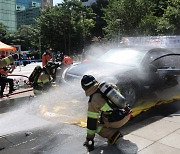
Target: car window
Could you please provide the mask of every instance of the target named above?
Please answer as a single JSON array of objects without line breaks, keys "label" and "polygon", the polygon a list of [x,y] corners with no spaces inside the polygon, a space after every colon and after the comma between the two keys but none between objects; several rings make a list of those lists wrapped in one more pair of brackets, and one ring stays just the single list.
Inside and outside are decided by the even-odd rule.
[{"label": "car window", "polygon": [[173,55],[174,54],[170,55],[167,55],[163,56],[156,60],[151,63],[158,68],[173,68],[180,69],[180,53],[179,55],[177,54]]},{"label": "car window", "polygon": [[160,48],[155,48],[150,50],[149,50],[144,57],[142,63],[142,65],[149,64],[150,63],[157,58],[167,54],[172,54],[173,52],[169,50]]},{"label": "car window", "polygon": [[136,66],[139,65],[143,58],[145,54],[145,52],[137,51],[139,50],[129,49],[111,49],[99,58],[98,59],[99,61],[113,63],[119,64],[126,65]]}]

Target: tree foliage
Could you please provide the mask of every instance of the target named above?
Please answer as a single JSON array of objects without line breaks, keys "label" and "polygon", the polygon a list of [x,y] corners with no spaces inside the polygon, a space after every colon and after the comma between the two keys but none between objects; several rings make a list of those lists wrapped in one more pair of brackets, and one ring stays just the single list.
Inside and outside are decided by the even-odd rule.
[{"label": "tree foliage", "polygon": [[6,41],[11,42],[11,44],[17,45],[21,45],[21,49],[24,50],[38,50],[39,48],[39,46],[38,41],[39,43],[38,37],[39,39],[38,35],[39,35],[38,29],[30,25],[24,25],[20,27],[16,32],[12,33],[8,33],[6,36]]},{"label": "tree foliage", "polygon": [[97,0],[93,3],[91,7],[84,6],[79,0],[64,0],[64,2],[57,6],[48,7],[41,11],[41,16],[37,20],[37,27],[35,27],[24,25],[14,33],[7,32],[6,27],[0,22],[0,40],[6,43],[11,44],[21,45],[23,50],[39,50],[44,51],[45,47],[49,46],[56,51],[63,51],[67,54],[71,54],[75,51],[80,51],[94,38],[99,38],[93,40],[101,40],[105,33],[105,38],[110,39],[119,39],[119,36],[132,36],[163,35],[180,35],[180,0]]},{"label": "tree foliage", "polygon": [[92,34],[95,36],[100,37],[98,36],[103,37],[103,30],[102,30],[104,26],[105,28],[106,24],[106,23],[103,18],[104,16],[102,8],[107,6],[109,4],[108,0],[96,0],[96,2],[94,2],[91,6],[91,7],[93,11],[96,15],[95,23],[95,27],[93,29]]},{"label": "tree foliage", "polygon": [[5,36],[7,32],[6,26],[2,23],[0,23],[0,40],[4,40],[3,39]]},{"label": "tree foliage", "polygon": [[103,9],[104,13],[104,20],[106,21],[107,25],[107,26],[103,28],[107,38],[111,38],[117,36],[119,32],[122,35],[131,35],[129,36],[138,35],[170,35],[179,34],[180,16],[180,1],[178,0],[124,0],[109,0],[109,5],[105,8]]},{"label": "tree foliage", "polygon": [[81,4],[83,3],[77,0],[66,0],[61,4],[59,5],[54,7],[50,7],[42,11],[42,15],[41,16],[38,20],[38,24],[41,29],[42,44],[50,46],[55,50],[61,50],[65,52],[68,54],[74,50],[81,50],[83,47],[83,43],[88,40],[91,36],[91,30],[94,26],[94,15],[91,9]]}]

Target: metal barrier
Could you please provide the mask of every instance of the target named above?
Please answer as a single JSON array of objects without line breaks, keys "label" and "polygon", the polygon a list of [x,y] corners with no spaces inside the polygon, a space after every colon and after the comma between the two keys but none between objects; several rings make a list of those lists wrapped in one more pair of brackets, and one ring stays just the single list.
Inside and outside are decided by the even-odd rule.
[{"label": "metal barrier", "polygon": [[22,60],[17,60],[16,59],[15,64],[19,66],[20,65],[33,63],[31,62],[41,62],[43,60],[41,59],[36,59],[30,60],[20,59]]}]

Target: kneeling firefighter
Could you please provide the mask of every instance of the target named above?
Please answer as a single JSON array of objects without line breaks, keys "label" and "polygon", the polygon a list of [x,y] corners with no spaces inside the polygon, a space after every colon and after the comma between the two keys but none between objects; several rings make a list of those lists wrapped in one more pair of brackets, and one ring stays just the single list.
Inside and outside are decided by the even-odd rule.
[{"label": "kneeling firefighter", "polygon": [[34,88],[34,92],[35,94],[39,94],[46,90],[48,90],[52,85],[52,81],[54,81],[53,78],[55,75],[54,73],[56,72],[55,70],[60,66],[59,63],[49,62],[47,62],[47,63],[42,69],[41,66],[36,66],[32,73],[31,74],[29,78],[29,81],[33,88]]},{"label": "kneeling firefighter", "polygon": [[131,110],[126,102],[126,100],[120,93],[115,85],[104,82],[102,83],[97,82],[95,78],[93,76],[89,75],[84,75],[81,81],[81,85],[82,87],[85,91],[86,96],[90,97],[88,104],[87,123],[87,133],[86,140],[83,145],[87,147],[88,151],[90,151],[94,150],[94,138],[96,133],[103,137],[108,139],[108,144],[111,145],[115,144],[116,142],[122,135],[118,129],[128,122],[131,116]]}]

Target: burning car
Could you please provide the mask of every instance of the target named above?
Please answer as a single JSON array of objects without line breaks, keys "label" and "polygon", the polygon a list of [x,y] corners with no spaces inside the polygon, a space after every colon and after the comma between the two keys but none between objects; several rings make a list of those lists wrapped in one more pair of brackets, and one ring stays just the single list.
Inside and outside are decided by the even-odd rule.
[{"label": "burning car", "polygon": [[180,54],[175,53],[170,50],[162,48],[148,48],[150,49],[142,48],[138,48],[126,47],[124,48],[118,48],[112,49],[107,52],[98,58],[94,61],[86,62],[73,65],[64,71],[62,77],[62,81],[67,84],[71,86],[77,82],[80,86],[80,81],[83,75],[88,74],[92,75],[99,81],[113,82],[118,86],[122,94],[126,97],[127,101],[131,106],[135,105],[136,100],[141,97],[145,93],[150,93],[163,90],[168,88],[175,87],[178,83],[178,77],[180,74]]}]

